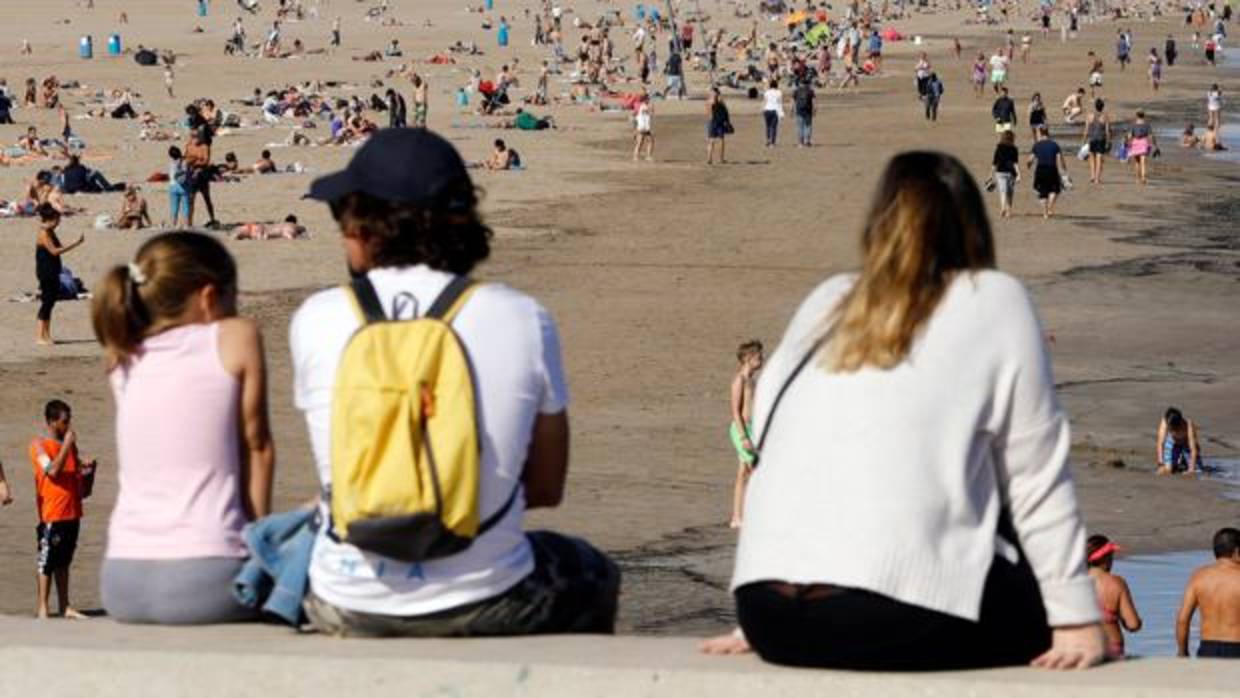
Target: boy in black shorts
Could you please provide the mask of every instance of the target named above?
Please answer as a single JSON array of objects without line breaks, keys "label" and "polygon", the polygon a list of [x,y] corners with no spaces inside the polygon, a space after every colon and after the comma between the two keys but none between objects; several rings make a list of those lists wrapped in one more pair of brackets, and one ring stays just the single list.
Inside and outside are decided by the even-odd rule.
[{"label": "boy in black shorts", "polygon": [[83,462],[79,456],[75,433],[71,427],[71,408],[61,400],[51,400],[45,407],[47,435],[34,438],[30,446],[29,453],[35,480],[36,505],[39,521],[37,528],[38,618],[49,617],[49,600],[52,583],[56,584],[60,615],[66,618],[77,619],[86,617],[71,607],[69,600],[69,570],[76,549],[82,514],[82,500],[89,495],[93,481],[95,461]]}]

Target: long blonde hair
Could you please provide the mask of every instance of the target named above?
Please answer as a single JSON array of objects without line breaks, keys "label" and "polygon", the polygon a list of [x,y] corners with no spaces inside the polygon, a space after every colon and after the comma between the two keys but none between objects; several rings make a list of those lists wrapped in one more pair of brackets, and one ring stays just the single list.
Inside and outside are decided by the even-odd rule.
[{"label": "long blonde hair", "polygon": [[219,294],[230,298],[235,296],[237,279],[235,262],[225,247],[214,238],[200,233],[176,231],[154,236],[142,245],[130,264],[114,266],[104,277],[92,304],[92,322],[96,337],[105,350],[110,366],[126,364],[152,330],[167,329],[168,324],[186,313],[195,293],[209,285],[214,286]]},{"label": "long blonde hair", "polygon": [[822,361],[826,369],[848,373],[868,366],[880,369],[891,369],[906,358],[918,333],[934,311],[957,272],[995,267],[995,255],[992,233],[978,186],[956,158],[936,152],[908,152],[891,159],[880,181],[862,235],[863,264],[858,280],[826,320],[831,339]]}]

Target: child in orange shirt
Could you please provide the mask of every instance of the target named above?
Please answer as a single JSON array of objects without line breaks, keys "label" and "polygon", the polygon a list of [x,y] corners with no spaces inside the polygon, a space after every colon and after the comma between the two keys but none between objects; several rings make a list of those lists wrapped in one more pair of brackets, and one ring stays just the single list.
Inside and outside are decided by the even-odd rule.
[{"label": "child in orange shirt", "polygon": [[82,514],[82,500],[90,495],[96,461],[83,463],[78,452],[76,434],[71,427],[71,408],[64,401],[52,400],[45,407],[47,436],[34,438],[29,450],[35,480],[36,504],[39,521],[37,528],[38,550],[38,618],[47,618],[51,585],[55,582],[61,616],[72,619],[86,618],[70,606],[69,599],[69,570],[76,548]]}]

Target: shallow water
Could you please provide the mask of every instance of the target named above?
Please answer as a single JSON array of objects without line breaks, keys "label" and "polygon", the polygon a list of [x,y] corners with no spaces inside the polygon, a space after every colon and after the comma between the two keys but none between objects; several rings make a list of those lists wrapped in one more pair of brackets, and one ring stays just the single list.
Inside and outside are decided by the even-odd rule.
[{"label": "shallow water", "polygon": [[[1148,555],[1137,555],[1116,560],[1113,571],[1126,579],[1130,587],[1137,609],[1143,620],[1143,630],[1134,634],[1126,634],[1126,653],[1135,656],[1172,656],[1176,655],[1175,636],[1175,621],[1185,584],[1194,569],[1211,561],[1212,555],[1209,551],[1201,550]],[[1196,618],[1191,632],[1190,651],[1195,652],[1198,640],[1198,623]]]},{"label": "shallow water", "polygon": [[[1193,570],[1212,561],[1212,551],[1200,550],[1147,555],[1137,555],[1116,559],[1113,571],[1127,580],[1145,627],[1137,634],[1126,634],[1126,651],[1133,656],[1172,656],[1176,654],[1175,637],[1175,621],[1185,585]],[[1207,459],[1203,467],[1203,478],[1234,484],[1235,488],[1226,489],[1222,496],[1240,501],[1240,459]],[[1195,653],[1199,637],[1199,619],[1195,617],[1190,636],[1190,651]]]}]

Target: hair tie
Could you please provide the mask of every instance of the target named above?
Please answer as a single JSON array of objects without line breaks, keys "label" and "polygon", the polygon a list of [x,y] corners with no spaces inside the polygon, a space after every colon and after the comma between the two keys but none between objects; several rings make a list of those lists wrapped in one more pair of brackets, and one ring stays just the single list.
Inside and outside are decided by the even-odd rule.
[{"label": "hair tie", "polygon": [[1108,542],[1088,556],[1088,563],[1094,563],[1100,561],[1109,555],[1119,552],[1120,547],[1113,542]]},{"label": "hair tie", "polygon": [[139,287],[147,283],[148,279],[136,262],[130,262],[127,266],[127,270],[131,281],[134,285]]}]

